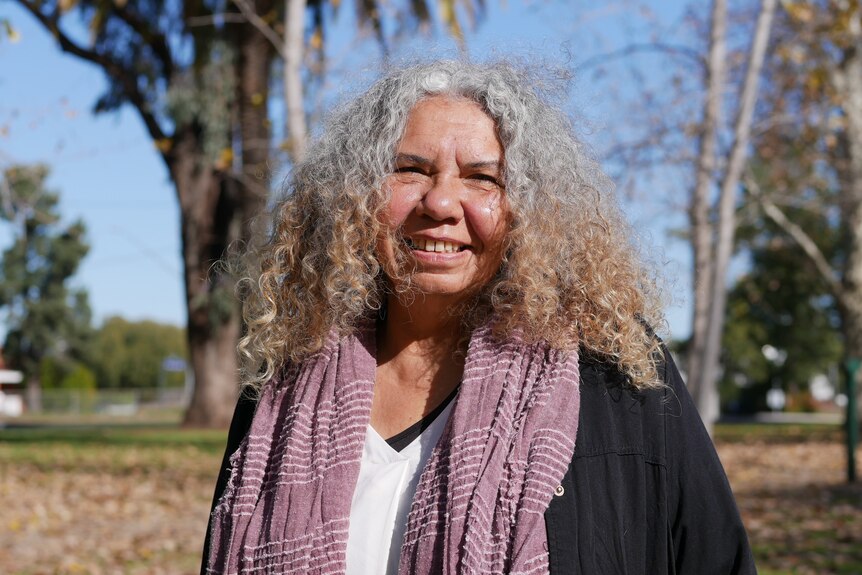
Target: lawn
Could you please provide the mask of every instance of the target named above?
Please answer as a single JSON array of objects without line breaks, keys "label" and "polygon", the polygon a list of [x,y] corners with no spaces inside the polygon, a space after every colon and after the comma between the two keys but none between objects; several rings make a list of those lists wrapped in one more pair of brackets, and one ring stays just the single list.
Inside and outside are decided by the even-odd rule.
[{"label": "lawn", "polygon": [[[0,431],[0,573],[11,575],[61,574],[196,574],[215,475],[226,435],[222,432],[185,431],[169,426],[144,427],[53,428]],[[844,452],[839,431],[828,426],[724,426],[717,429],[718,446],[750,535],[761,574],[862,574],[862,486],[849,487],[844,482]]]},{"label": "lawn", "polygon": [[0,430],[0,573],[14,575],[75,573],[86,574],[180,574],[197,572],[215,476],[220,462],[225,436],[224,432],[181,431],[174,428],[116,428],[13,430]]}]

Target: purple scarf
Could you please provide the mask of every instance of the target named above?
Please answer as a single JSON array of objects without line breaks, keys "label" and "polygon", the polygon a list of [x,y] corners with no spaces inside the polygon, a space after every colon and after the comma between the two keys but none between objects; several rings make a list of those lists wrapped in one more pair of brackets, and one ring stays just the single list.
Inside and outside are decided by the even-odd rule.
[{"label": "purple scarf", "polygon": [[[543,344],[528,345],[513,337],[501,342],[493,338],[487,326],[474,331],[469,346],[461,387],[444,431],[423,472],[412,504],[400,559],[400,575],[475,573],[548,573],[548,557],[544,513],[571,460],[574,450],[579,410],[579,378],[577,353],[556,351]],[[248,434],[232,457],[229,483],[212,516],[208,574],[345,573],[349,514],[371,409],[376,366],[373,329],[366,329],[340,338],[331,336],[322,350],[264,387]]]}]

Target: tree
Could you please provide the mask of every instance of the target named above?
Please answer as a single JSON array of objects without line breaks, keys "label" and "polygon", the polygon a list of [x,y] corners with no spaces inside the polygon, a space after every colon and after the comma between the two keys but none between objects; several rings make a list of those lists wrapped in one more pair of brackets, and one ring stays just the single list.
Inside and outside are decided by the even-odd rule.
[{"label": "tree", "polygon": [[[236,19],[239,13],[209,3],[187,2],[83,0],[79,2],[19,0],[23,6],[56,38],[63,51],[100,67],[108,75],[109,87],[96,103],[96,112],[112,111],[127,103],[135,108],[163,160],[175,188],[180,211],[189,350],[197,385],[185,421],[191,425],[224,425],[229,419],[236,393],[237,366],[234,349],[240,330],[240,320],[230,277],[215,266],[230,245],[247,241],[252,237],[251,219],[265,206],[268,192],[266,165],[269,155],[269,135],[266,107],[270,75],[271,49],[252,27]],[[84,18],[90,39],[81,38],[68,23],[74,17]],[[255,7],[264,13],[274,10],[274,0],[260,0]]]},{"label": "tree", "polygon": [[90,314],[86,291],[70,287],[70,281],[88,250],[83,222],[77,221],[64,226],[57,211],[58,196],[44,188],[49,169],[44,166],[14,166],[5,170],[0,185],[0,219],[13,228],[13,244],[2,253],[2,278],[0,282],[0,307],[4,312],[8,330],[3,348],[5,357],[10,366],[23,372],[27,382],[31,408],[38,409],[41,369],[44,360],[49,359],[62,367],[65,363],[70,371],[73,362],[86,360],[91,331]]},{"label": "tree", "polygon": [[[727,297],[727,271],[733,247],[736,211],[741,199],[741,179],[750,151],[749,141],[755,114],[762,66],[766,56],[777,0],[762,0],[738,6],[739,13],[729,13],[727,0],[713,0],[710,19],[704,24],[698,11],[691,9],[675,29],[692,31],[691,39],[672,37],[676,30],[656,30],[647,42],[633,42],[618,50],[588,60],[585,66],[592,67],[610,60],[627,59],[638,85],[630,118],[605,158],[620,168],[623,187],[636,189],[648,183],[649,200],[654,203],[658,186],[668,202],[670,181],[681,181],[685,197],[674,207],[684,206],[689,224],[683,235],[691,247],[693,257],[692,276],[693,296],[692,331],[684,363],[688,386],[706,426],[710,429],[719,412],[717,388],[721,342]],[[660,55],[658,87],[641,73],[632,56]],[[660,183],[653,181],[656,174],[661,178]]]},{"label": "tree", "polygon": [[[767,409],[765,394],[770,387],[780,387],[794,395],[805,389],[813,376],[830,372],[839,364],[843,351],[838,312],[828,286],[809,260],[799,258],[798,247],[782,230],[762,214],[753,203],[743,212],[750,218],[740,226],[738,248],[746,251],[750,256],[751,263],[749,271],[737,279],[735,286],[730,290],[722,347],[722,401],[735,401],[737,410],[756,411]],[[818,241],[830,258],[836,257],[840,239],[838,231],[823,214],[793,208],[789,213],[793,221]],[[769,358],[763,350],[768,350],[767,345],[779,350],[781,362]]]},{"label": "tree", "polygon": [[[725,0],[714,0],[710,54],[706,82],[708,87],[704,107],[704,123],[701,128],[700,151],[696,167],[697,183],[691,196],[691,233],[694,262],[694,310],[687,382],[702,418],[710,430],[719,413],[717,385],[721,340],[725,318],[727,295],[726,283],[736,225],[735,212],[739,199],[741,180],[749,152],[749,141],[761,70],[765,57],[777,0],[762,0],[748,54],[745,78],[741,87],[732,130],[732,142],[721,162],[715,156],[714,140],[718,137],[717,103],[725,90],[725,78],[723,69],[725,24],[727,8]],[[718,185],[719,195],[713,219],[709,218],[709,194],[714,181]]]},{"label": "tree", "polygon": [[[822,0],[789,3],[779,28],[780,35],[778,48],[769,68],[770,102],[776,118],[782,119],[765,126],[755,144],[755,151],[768,170],[748,173],[746,184],[763,211],[809,261],[827,287],[837,309],[846,357],[859,357],[862,353],[862,9],[857,2]],[[835,248],[820,235],[800,224],[799,214],[816,214],[837,238]]]},{"label": "tree", "polygon": [[[99,387],[116,388],[155,388],[162,377],[162,363],[168,357],[186,358],[185,334],[183,330],[176,326],[149,321],[132,322],[119,317],[111,317],[106,319],[100,328],[96,331],[93,344],[92,365]],[[174,383],[182,384],[183,380],[182,374],[174,374]]]},{"label": "tree", "polygon": [[[160,154],[175,188],[180,210],[189,353],[196,385],[184,423],[196,426],[225,426],[229,422],[237,392],[237,360],[234,350],[241,330],[239,307],[233,295],[233,279],[217,264],[230,246],[243,246],[263,231],[255,229],[256,217],[265,207],[269,191],[268,168],[272,146],[268,105],[275,46],[279,41],[266,32],[276,30],[280,6],[275,0],[235,0],[231,3],[165,2],[158,0],[76,0],[17,0],[55,37],[63,51],[101,67],[110,81],[109,89],[96,103],[96,111],[112,111],[127,103],[135,108]],[[296,48],[296,31],[301,28],[322,51],[325,1],[319,0],[307,4],[291,2],[284,18],[311,17],[311,27],[287,20],[285,28],[294,32],[292,46]],[[372,0],[358,3],[361,20],[373,26],[379,38],[383,38],[382,5]],[[90,39],[82,39],[68,26],[72,11],[86,23]],[[409,2],[407,10],[422,22],[430,16],[424,0]],[[288,74],[295,80],[298,60],[291,56]],[[443,1],[452,17],[443,19],[454,22],[454,0]],[[292,100],[291,117],[302,117]]]}]

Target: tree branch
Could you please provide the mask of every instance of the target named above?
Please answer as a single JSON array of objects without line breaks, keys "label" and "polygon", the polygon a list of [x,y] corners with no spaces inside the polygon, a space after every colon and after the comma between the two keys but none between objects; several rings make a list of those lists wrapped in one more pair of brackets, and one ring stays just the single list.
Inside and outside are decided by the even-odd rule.
[{"label": "tree branch", "polygon": [[121,84],[125,95],[138,111],[151,137],[155,141],[163,140],[168,137],[162,129],[153,113],[149,110],[149,106],[144,96],[138,88],[136,75],[111,58],[96,51],[84,48],[73,41],[60,29],[58,23],[59,17],[58,13],[48,16],[42,13],[37,2],[29,0],[18,0],[20,4],[32,14],[57,40],[61,49],[81,59],[95,64],[101,67],[108,75]]},{"label": "tree branch", "polygon": [[265,199],[269,198],[270,192],[268,188],[260,183],[257,179],[242,171],[238,172],[230,169],[230,171],[223,172],[229,177],[238,182],[249,191],[261,198]]},{"label": "tree branch", "polygon": [[798,225],[790,220],[783,211],[762,193],[758,185],[749,178],[745,179],[746,186],[762,208],[765,214],[799,246],[815,266],[817,270],[826,282],[830,291],[835,298],[840,300],[843,292],[840,280],[823,253],[807,233]]},{"label": "tree branch", "polygon": [[112,9],[120,19],[142,38],[160,60],[164,68],[164,76],[168,81],[172,77],[174,69],[174,62],[170,47],[164,35],[158,31],[154,31],[150,25],[138,15],[130,12],[126,7],[127,5],[121,2],[113,2]]},{"label": "tree branch", "polygon": [[282,59],[287,60],[282,38],[273,28],[256,13],[254,9],[247,0],[231,0],[239,9],[248,22],[253,26],[270,42]]},{"label": "tree branch", "polygon": [[589,58],[576,66],[576,71],[582,72],[603,64],[609,61],[621,59],[635,54],[652,52],[669,54],[673,56],[680,56],[693,62],[702,70],[706,69],[707,64],[703,56],[695,50],[686,46],[661,43],[631,44],[620,49],[602,54]]},{"label": "tree branch", "polygon": [[214,26],[218,24],[227,23],[245,23],[248,21],[242,14],[226,13],[216,14],[189,17],[185,20],[186,26],[193,27]]}]

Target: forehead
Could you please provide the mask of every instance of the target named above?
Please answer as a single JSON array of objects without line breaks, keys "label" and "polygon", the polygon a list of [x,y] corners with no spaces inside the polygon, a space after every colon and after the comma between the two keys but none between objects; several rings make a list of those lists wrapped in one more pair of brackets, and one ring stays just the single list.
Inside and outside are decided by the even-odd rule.
[{"label": "forehead", "polygon": [[413,107],[408,116],[407,121],[399,146],[399,151],[404,151],[405,147],[435,148],[439,146],[452,146],[473,150],[478,153],[499,155],[503,149],[498,136],[496,123],[483,109],[479,104],[466,98],[447,96],[431,96],[420,101]]}]

